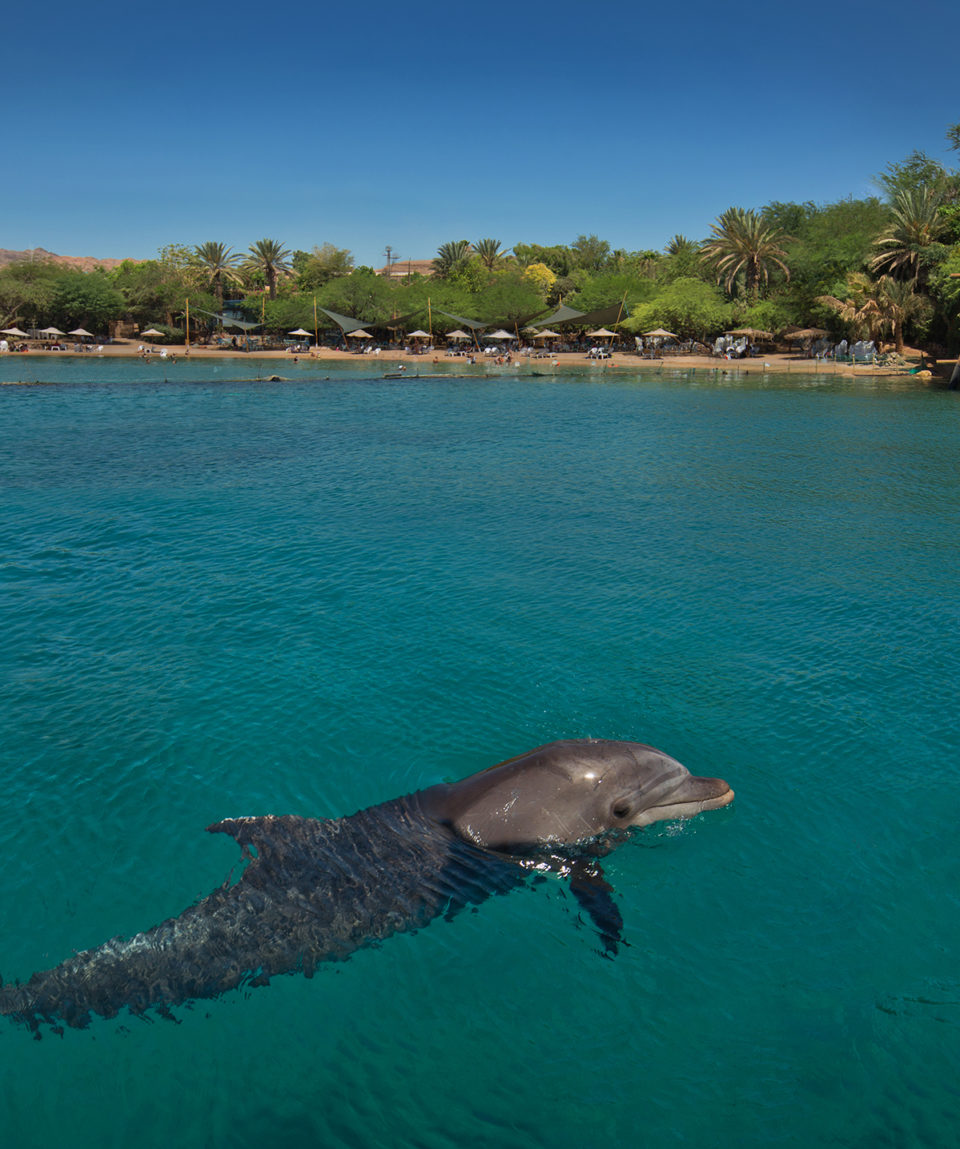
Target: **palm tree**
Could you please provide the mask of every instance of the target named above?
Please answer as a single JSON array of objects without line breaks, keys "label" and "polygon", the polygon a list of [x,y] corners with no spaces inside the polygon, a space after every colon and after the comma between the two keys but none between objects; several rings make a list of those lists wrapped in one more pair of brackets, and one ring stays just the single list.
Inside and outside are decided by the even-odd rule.
[{"label": "palm tree", "polygon": [[819,297],[817,302],[831,307],[848,326],[852,335],[858,338],[866,336],[877,342],[885,329],[891,331],[897,353],[902,353],[904,345],[903,332],[906,322],[929,307],[928,301],[916,291],[916,280],[896,280],[890,276],[883,276],[874,283],[862,274],[853,274],[847,278],[851,294],[845,301],[832,296]]},{"label": "palm tree", "polygon": [[848,275],[847,284],[850,294],[845,300],[831,295],[818,297],[816,302],[833,310],[847,327],[851,336],[857,339],[867,337],[878,340],[882,324],[877,294],[877,285],[869,280],[867,276],[859,273]]},{"label": "palm tree", "polygon": [[264,277],[271,301],[276,299],[277,280],[280,275],[287,275],[293,273],[290,261],[291,253],[276,240],[264,238],[251,245],[244,264],[246,270],[261,273]]},{"label": "palm tree", "polygon": [[223,291],[224,281],[237,282],[241,279],[236,268],[242,256],[235,254],[222,243],[209,241],[194,248],[196,258],[207,275],[217,302],[217,311],[223,313]]},{"label": "palm tree", "polygon": [[719,283],[723,281],[728,294],[732,294],[738,276],[743,272],[747,293],[758,293],[761,283],[768,284],[771,266],[777,266],[789,280],[789,270],[785,262],[787,254],[780,245],[792,239],[774,226],[767,224],[757,212],[732,206],[711,225],[713,236],[705,242],[701,257],[708,264],[713,265]]},{"label": "palm tree", "polygon": [[671,256],[686,255],[695,251],[699,250],[699,243],[693,241],[678,232],[670,239],[665,248],[665,254]]},{"label": "palm tree", "polygon": [[439,246],[437,257],[432,261],[436,274],[442,278],[446,278],[461,268],[469,259],[472,249],[469,241],[465,240],[446,242]]},{"label": "palm tree", "polygon": [[903,331],[905,323],[910,319],[924,312],[929,306],[928,301],[915,291],[916,281],[897,280],[889,276],[882,276],[878,285],[878,303],[882,326],[890,329],[894,339],[896,353],[902,353],[904,346]]},{"label": "palm tree", "polygon": [[492,238],[479,239],[473,246],[473,249],[482,262],[489,270],[493,270],[502,260],[507,252],[501,251],[500,241]]},{"label": "palm tree", "polygon": [[891,223],[887,230],[876,242],[876,248],[884,249],[871,261],[870,268],[874,271],[885,270],[898,278],[919,280],[922,272],[922,254],[924,249],[937,242],[944,230],[945,222],[939,211],[943,196],[933,188],[920,186],[901,191],[894,200]]}]

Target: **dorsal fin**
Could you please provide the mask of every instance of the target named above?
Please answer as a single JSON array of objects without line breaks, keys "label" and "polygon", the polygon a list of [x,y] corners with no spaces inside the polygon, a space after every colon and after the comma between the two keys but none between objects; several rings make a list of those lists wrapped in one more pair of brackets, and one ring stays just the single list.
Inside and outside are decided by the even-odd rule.
[{"label": "dorsal fin", "polygon": [[293,839],[303,836],[304,828],[317,825],[315,820],[293,815],[268,815],[230,818],[208,826],[207,831],[213,833],[224,833],[234,838],[247,854],[251,849],[259,855],[269,852],[280,854],[285,852],[285,846]]},{"label": "dorsal fin", "polygon": [[206,827],[208,833],[224,833],[234,838],[241,846],[256,845],[258,840],[271,836],[272,824],[279,820],[276,816],[247,817],[229,818]]}]

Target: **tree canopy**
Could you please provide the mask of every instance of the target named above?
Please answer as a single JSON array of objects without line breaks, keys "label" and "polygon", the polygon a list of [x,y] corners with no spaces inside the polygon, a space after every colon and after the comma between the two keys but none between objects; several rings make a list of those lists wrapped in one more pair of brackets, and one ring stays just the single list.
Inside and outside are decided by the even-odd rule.
[{"label": "tree canopy", "polygon": [[[241,255],[216,239],[193,247],[169,243],[150,261],[127,261],[112,271],[79,272],[52,262],[12,263],[0,269],[0,326],[82,326],[102,332],[112,320],[172,327],[182,323],[188,298],[192,317],[222,312],[228,286],[232,302],[270,335],[313,326],[313,303],[372,325],[399,322],[443,330],[449,326],[444,312],[508,326],[519,325],[564,303],[583,312],[622,306],[623,331],[638,332],[660,326],[702,340],[738,325],[779,332],[788,328],[822,326],[839,335],[922,339],[949,352],[960,343],[960,172],[916,149],[902,160],[890,162],[875,179],[879,195],[827,203],[776,201],[754,207],[732,206],[720,211],[705,238],[673,234],[662,251],[613,249],[607,240],[585,231],[566,243],[515,242],[510,249],[498,238],[453,239],[438,245],[430,277],[414,274],[395,280],[355,266],[352,252],[327,242],[293,253],[277,239],[258,239]],[[946,127],[948,148],[960,154],[960,123]]]}]

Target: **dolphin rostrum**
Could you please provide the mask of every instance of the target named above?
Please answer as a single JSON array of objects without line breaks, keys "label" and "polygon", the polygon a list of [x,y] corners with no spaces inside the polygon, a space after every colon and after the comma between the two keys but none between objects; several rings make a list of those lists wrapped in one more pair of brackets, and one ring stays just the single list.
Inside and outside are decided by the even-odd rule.
[{"label": "dolphin rostrum", "polygon": [[178,916],[130,938],[115,937],[95,949],[82,951],[51,970],[34,973],[25,984],[0,985],[0,1014],[10,1015],[39,1034],[39,1025],[85,1027],[93,1014],[114,1018],[124,1006],[137,1016],[151,1009],[170,1017],[170,1007],[246,985],[263,985],[275,975],[300,971],[310,977],[319,963],[346,959],[352,952],[401,931],[410,931],[525,883],[529,872],[551,871],[569,880],[571,889],[598,929],[606,956],[616,954],[622,920],[598,861],[633,829],[659,820],[685,818],[730,804],[734,793],[723,779],[693,777],[680,763],[647,745],[607,740],[566,740],[545,745],[453,784],[442,784],[336,819],[320,820],[288,815],[228,819],[207,828],[234,837],[248,862],[238,882],[225,884]]}]

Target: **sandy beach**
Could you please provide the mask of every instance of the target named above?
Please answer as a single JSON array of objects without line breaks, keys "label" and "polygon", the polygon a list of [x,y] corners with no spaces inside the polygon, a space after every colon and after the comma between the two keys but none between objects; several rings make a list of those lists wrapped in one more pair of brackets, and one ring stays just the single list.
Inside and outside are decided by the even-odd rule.
[{"label": "sandy beach", "polygon": [[[561,369],[601,371],[644,368],[695,369],[739,374],[773,372],[781,373],[892,376],[905,374],[920,361],[920,352],[907,347],[903,356],[909,367],[842,363],[813,359],[795,353],[774,353],[747,359],[728,360],[711,356],[683,355],[651,360],[629,353],[615,352],[610,358],[595,360],[580,352],[562,352],[539,358],[523,354],[512,356],[511,366],[540,373]],[[357,354],[324,347],[295,355],[288,351],[264,351],[248,352],[200,346],[167,345],[165,361],[191,359],[251,359],[275,362],[278,367],[285,361],[304,360],[355,362],[359,360],[382,364],[387,370],[401,367],[424,375],[437,365],[462,367],[465,373],[485,367],[502,366],[495,357],[478,353],[476,365],[471,364],[468,357],[447,355],[444,350],[415,354],[408,350],[384,349],[378,354]],[[84,357],[138,357],[139,343],[127,341],[114,343],[83,353]],[[8,362],[63,357],[76,352],[32,349],[26,352],[8,352],[1,357]],[[949,378],[953,362],[941,362],[933,375]],[[161,359],[160,347],[152,346],[146,358],[153,360]]]}]

